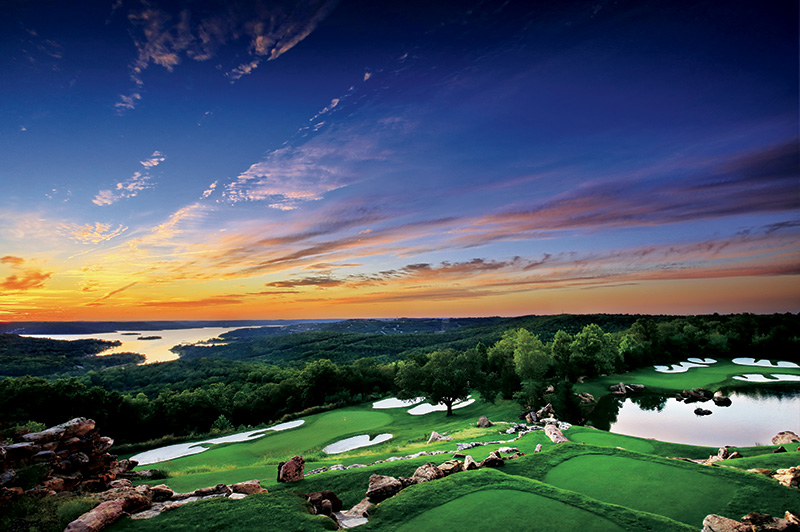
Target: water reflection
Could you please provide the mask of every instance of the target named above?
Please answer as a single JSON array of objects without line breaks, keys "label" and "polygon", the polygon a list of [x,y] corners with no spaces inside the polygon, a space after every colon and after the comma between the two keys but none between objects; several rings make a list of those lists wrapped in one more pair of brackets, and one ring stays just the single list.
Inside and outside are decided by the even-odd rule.
[{"label": "water reflection", "polygon": [[[770,444],[771,438],[781,431],[790,430],[796,432],[800,431],[800,389],[787,387],[772,387],[768,389],[749,387],[733,387],[725,390],[732,400],[731,407],[718,407],[712,401],[686,404],[678,401],[672,396],[653,394],[645,394],[624,398],[608,395],[599,400],[596,408],[589,416],[588,422],[597,428],[617,433],[678,443],[709,446],[750,446],[758,444]],[[694,414],[694,409],[699,406],[712,411],[712,415],[700,417]]]}]

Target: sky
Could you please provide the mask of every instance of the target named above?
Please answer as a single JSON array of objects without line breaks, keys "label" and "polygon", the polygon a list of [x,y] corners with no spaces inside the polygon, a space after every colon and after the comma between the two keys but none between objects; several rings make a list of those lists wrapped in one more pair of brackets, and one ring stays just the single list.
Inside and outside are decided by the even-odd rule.
[{"label": "sky", "polygon": [[350,0],[206,1],[117,0],[85,2],[3,0],[0,13],[0,321],[448,317],[573,313],[687,314],[800,312],[800,153],[798,149],[798,5],[796,1],[525,1],[521,0],[399,1]]}]

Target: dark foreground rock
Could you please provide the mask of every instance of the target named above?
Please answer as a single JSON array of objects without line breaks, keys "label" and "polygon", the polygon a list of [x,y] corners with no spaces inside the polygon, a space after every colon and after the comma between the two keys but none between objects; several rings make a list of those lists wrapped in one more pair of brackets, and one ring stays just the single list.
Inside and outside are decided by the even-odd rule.
[{"label": "dark foreground rock", "polygon": [[305,460],[300,456],[295,456],[287,462],[280,462],[278,466],[278,474],[277,478],[278,482],[296,482],[304,479],[304,466]]}]

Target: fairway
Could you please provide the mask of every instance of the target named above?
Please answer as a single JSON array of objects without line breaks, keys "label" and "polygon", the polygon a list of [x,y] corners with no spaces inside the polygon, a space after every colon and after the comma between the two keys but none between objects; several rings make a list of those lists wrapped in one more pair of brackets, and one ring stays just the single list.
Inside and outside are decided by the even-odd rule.
[{"label": "fairway", "polygon": [[584,443],[606,447],[621,447],[625,449],[643,453],[654,453],[654,447],[651,443],[633,437],[616,434],[599,430],[581,432],[575,431],[570,432],[570,440],[579,443]]},{"label": "fairway", "polygon": [[561,488],[576,491],[599,500],[665,516],[692,525],[698,525],[708,513],[722,513],[727,502],[733,498],[738,486],[722,478],[665,464],[618,456],[588,454],[570,458],[550,470],[543,481]]},{"label": "fairway", "polygon": [[397,528],[398,532],[415,532],[425,530],[435,530],[439,532],[484,532],[516,530],[559,532],[569,532],[579,530],[583,532],[621,532],[625,529],[604,518],[582,509],[533,493],[508,489],[488,489],[468,494],[418,515]]}]

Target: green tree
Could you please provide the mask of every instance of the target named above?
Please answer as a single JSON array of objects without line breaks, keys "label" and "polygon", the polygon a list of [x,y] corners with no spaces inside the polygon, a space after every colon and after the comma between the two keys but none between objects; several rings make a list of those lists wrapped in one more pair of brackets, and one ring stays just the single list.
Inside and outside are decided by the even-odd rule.
[{"label": "green tree", "polygon": [[557,375],[561,377],[569,377],[573,376],[571,361],[572,354],[571,345],[574,339],[570,334],[562,330],[558,330],[554,336],[550,348],[553,361]]},{"label": "green tree", "polygon": [[426,363],[421,366],[417,361],[408,361],[400,365],[396,379],[396,384],[399,390],[398,397],[402,399],[409,399],[420,396],[425,396],[428,401],[435,404],[443,404],[447,409],[447,416],[451,416],[453,403],[467,398],[473,386],[473,382],[478,369],[475,363],[475,359],[451,349],[446,349],[431,353]]},{"label": "green tree", "polygon": [[617,365],[619,361],[619,352],[611,334],[603,332],[602,328],[595,324],[589,324],[584,327],[575,337],[571,345],[571,365],[579,372],[585,375],[592,376],[612,371]]}]

